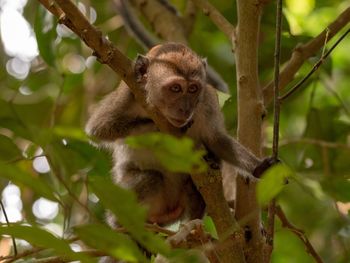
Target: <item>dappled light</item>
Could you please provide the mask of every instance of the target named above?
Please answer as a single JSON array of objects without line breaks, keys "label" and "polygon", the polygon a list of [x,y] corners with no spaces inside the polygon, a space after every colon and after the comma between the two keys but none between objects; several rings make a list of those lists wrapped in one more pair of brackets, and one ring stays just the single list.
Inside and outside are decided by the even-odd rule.
[{"label": "dappled light", "polygon": [[44,198],[38,198],[33,204],[32,211],[33,209],[33,214],[39,219],[46,220],[50,220],[54,219],[57,215],[59,211],[58,203],[57,202],[53,202]]}]

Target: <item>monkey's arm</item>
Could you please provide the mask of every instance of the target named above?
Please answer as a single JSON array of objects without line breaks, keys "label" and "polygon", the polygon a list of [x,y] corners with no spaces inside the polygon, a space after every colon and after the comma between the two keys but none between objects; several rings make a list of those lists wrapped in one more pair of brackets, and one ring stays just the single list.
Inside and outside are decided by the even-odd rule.
[{"label": "monkey's arm", "polygon": [[258,158],[231,136],[227,132],[225,127],[222,113],[221,113],[215,90],[209,87],[208,86],[203,96],[203,103],[200,104],[203,108],[199,111],[205,113],[199,116],[198,122],[203,124],[206,128],[200,130],[202,141],[206,147],[220,159],[230,163],[242,172],[246,174],[253,174],[256,168],[261,164],[262,160]]},{"label": "monkey's arm", "polygon": [[118,138],[124,137],[130,134],[131,130],[141,125],[153,123],[151,119],[147,117],[143,109],[137,105],[133,95],[125,83],[121,83],[121,85],[114,91],[109,94],[97,105],[88,121],[85,129],[87,134],[103,141],[112,141]]},{"label": "monkey's arm", "polygon": [[243,173],[252,175],[257,167],[261,164],[262,161],[243,146],[233,138],[225,132],[221,131],[216,131],[216,136],[206,142],[209,149],[217,156],[221,159],[233,165]]}]

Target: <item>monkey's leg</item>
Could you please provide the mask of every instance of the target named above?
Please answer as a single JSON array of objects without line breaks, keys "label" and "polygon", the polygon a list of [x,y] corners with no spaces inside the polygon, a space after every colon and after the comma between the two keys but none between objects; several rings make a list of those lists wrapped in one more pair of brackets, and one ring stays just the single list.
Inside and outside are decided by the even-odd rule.
[{"label": "monkey's leg", "polygon": [[[123,165],[122,168],[114,169],[114,177],[116,183],[124,188],[132,190],[136,193],[139,202],[145,204],[146,206],[150,206],[149,201],[154,199],[154,205],[151,209],[158,208],[157,200],[159,202],[161,201],[157,199],[157,193],[161,192],[163,187],[163,176],[161,172],[154,170],[142,170],[132,163],[128,163],[127,165]],[[118,218],[109,211],[107,211],[106,216],[107,223],[113,228],[116,228],[121,226],[118,222]],[[102,257],[99,262],[102,263],[123,263],[123,261],[117,260],[110,257]],[[141,250],[148,257],[152,256],[145,248],[138,244]]]},{"label": "monkey's leg", "polygon": [[190,177],[189,177],[184,187],[185,195],[186,210],[182,219],[185,221],[188,220],[202,219],[204,215],[206,205],[201,195],[194,184]]}]

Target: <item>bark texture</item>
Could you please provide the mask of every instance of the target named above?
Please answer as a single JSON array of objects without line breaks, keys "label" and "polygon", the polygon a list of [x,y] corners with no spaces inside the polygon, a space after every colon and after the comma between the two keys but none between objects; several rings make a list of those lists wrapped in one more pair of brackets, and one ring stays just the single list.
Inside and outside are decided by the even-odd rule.
[{"label": "bark texture", "polygon": [[[261,138],[262,118],[264,111],[261,88],[259,87],[258,68],[258,40],[260,19],[262,8],[262,4],[255,0],[237,0],[238,23],[236,34],[236,43],[234,43],[236,48],[236,67],[238,94],[238,140],[255,154],[261,157]],[[241,176],[237,176],[237,184],[235,209],[236,213],[235,215],[237,220],[245,231],[246,245],[246,262],[252,263],[261,262],[263,257],[262,250],[264,240],[261,231],[260,207],[258,206],[256,198],[256,183],[246,180]]]}]

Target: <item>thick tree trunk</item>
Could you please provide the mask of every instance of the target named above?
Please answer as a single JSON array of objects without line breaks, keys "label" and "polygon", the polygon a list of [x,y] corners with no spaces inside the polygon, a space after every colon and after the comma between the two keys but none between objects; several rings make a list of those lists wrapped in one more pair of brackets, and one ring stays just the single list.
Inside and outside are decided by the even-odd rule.
[{"label": "thick tree trunk", "polygon": [[[238,140],[245,146],[258,156],[261,156],[261,130],[262,118],[264,110],[262,99],[262,93],[259,85],[258,72],[258,40],[260,20],[262,6],[261,2],[254,0],[237,0],[238,19],[238,23],[236,35],[236,43],[233,43],[236,48],[237,86],[238,88]],[[237,177],[236,204],[236,218],[245,231],[246,243],[246,262],[263,262],[263,257],[262,251],[264,239],[261,232],[261,227],[260,208],[257,203],[256,198],[256,183]]]}]

